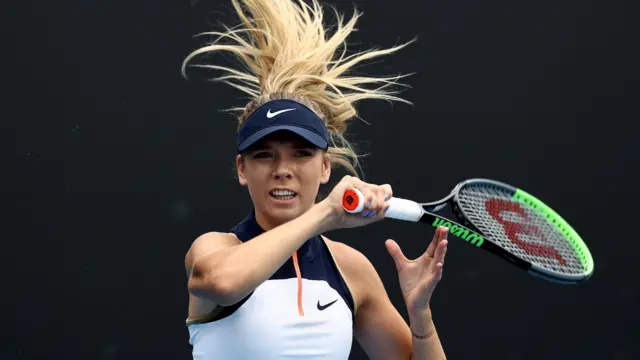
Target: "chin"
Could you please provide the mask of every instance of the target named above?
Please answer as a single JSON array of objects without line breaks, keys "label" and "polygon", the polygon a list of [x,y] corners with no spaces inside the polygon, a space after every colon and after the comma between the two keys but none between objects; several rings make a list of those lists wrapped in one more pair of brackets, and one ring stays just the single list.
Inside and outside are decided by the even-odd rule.
[{"label": "chin", "polygon": [[279,224],[282,224],[292,220],[298,217],[308,210],[304,205],[297,201],[289,204],[276,204],[270,203],[266,204],[265,209],[265,214],[270,217]]},{"label": "chin", "polygon": [[269,215],[280,224],[282,224],[292,220],[303,214],[304,212],[301,207],[283,208],[275,208],[271,207],[268,211]]}]

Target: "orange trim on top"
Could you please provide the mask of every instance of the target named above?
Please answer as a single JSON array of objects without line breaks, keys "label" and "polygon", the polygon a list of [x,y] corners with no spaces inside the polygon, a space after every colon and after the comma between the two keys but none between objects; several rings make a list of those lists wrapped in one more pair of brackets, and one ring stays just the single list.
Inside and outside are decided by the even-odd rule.
[{"label": "orange trim on top", "polygon": [[297,251],[293,253],[293,261],[296,274],[297,278],[298,287],[297,296],[298,311],[300,316],[304,316],[304,313],[302,305],[302,281],[300,269],[299,267]]},{"label": "orange trim on top", "polygon": [[330,255],[333,262],[336,266],[343,280],[346,285],[351,296],[353,301],[353,316],[355,317],[357,313],[358,307],[358,303],[356,298],[355,293],[350,285],[345,273],[340,266],[333,252],[329,243],[330,240],[324,236],[321,236],[322,240],[324,241],[325,245],[328,250]]}]

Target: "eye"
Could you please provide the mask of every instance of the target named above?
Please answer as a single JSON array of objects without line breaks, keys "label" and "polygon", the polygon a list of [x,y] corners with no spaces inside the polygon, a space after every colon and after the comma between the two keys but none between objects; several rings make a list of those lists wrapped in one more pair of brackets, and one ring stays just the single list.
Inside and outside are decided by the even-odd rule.
[{"label": "eye", "polygon": [[266,158],[271,158],[272,156],[272,154],[270,152],[266,151],[261,151],[253,154],[253,158],[255,159]]},{"label": "eye", "polygon": [[313,155],[312,151],[302,149],[304,150],[298,150],[295,152],[295,156],[298,157],[308,157]]}]

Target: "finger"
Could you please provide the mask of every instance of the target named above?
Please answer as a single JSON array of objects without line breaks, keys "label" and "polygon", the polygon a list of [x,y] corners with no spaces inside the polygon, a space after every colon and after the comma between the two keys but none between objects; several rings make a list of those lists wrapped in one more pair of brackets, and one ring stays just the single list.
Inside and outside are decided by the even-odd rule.
[{"label": "finger", "polygon": [[381,187],[383,190],[385,194],[385,201],[387,201],[393,197],[393,193],[392,188],[389,184],[383,184],[385,185],[381,185]]},{"label": "finger", "polygon": [[354,177],[349,175],[345,175],[341,180],[339,184],[336,187],[339,185],[343,186],[345,188],[356,187],[357,181],[358,179]]},{"label": "finger", "polygon": [[368,187],[361,187],[360,190],[363,194],[365,198],[364,209],[362,213],[362,216],[369,216],[372,212],[372,207],[375,206],[375,195],[372,190]]},{"label": "finger", "polygon": [[404,255],[399,245],[392,239],[388,239],[385,243],[385,245],[396,266],[398,272],[402,270],[408,261],[408,260]]},{"label": "finger", "polygon": [[448,227],[441,227],[441,232],[439,233],[439,237],[435,242],[434,240],[435,246],[438,246],[441,242],[442,240],[446,240],[448,235],[449,229]]},{"label": "finger", "polygon": [[381,186],[377,186],[375,189],[376,196],[376,206],[374,210],[374,214],[373,215],[379,214],[383,214],[386,207],[386,201],[385,197],[386,195],[385,191]]},{"label": "finger", "polygon": [[390,206],[390,204],[383,202],[380,206],[381,210],[376,213],[375,216],[378,219],[383,219],[386,217],[386,213]]},{"label": "finger", "polygon": [[443,228],[439,226],[436,230],[430,243],[425,253],[428,257],[433,258],[434,256],[435,250],[439,241],[440,237],[440,234],[443,230]]},{"label": "finger", "polygon": [[448,245],[448,240],[444,239],[439,242],[439,243],[436,249],[434,257],[434,261],[436,265],[440,264],[442,267],[444,263]]},{"label": "finger", "polygon": [[370,185],[359,178],[355,177],[350,177],[351,185],[352,186],[362,191],[363,190],[370,187]]},{"label": "finger", "polygon": [[378,198],[378,194],[377,194],[375,186],[374,186],[367,184],[366,188],[368,193],[370,197],[367,204],[367,209],[368,211],[366,216],[372,216],[377,212]]},{"label": "finger", "polygon": [[437,281],[440,281],[442,279],[443,275],[443,264],[441,263],[437,263],[436,266],[434,277],[435,277]]}]

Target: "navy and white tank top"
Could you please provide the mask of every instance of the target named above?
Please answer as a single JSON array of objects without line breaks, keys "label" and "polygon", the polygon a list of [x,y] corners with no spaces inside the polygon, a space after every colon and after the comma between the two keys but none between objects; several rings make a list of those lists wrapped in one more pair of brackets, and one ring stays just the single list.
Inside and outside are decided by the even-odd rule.
[{"label": "navy and white tank top", "polygon": [[[229,307],[218,307],[208,316],[187,320],[194,360],[266,360],[287,359],[348,360],[352,345],[355,310],[353,297],[328,246],[320,236],[315,236],[306,241],[297,252],[297,262],[301,280],[299,285],[294,260],[290,258],[268,279],[243,300]],[[231,231],[244,243],[264,232],[255,219],[255,212],[253,211]]]}]

